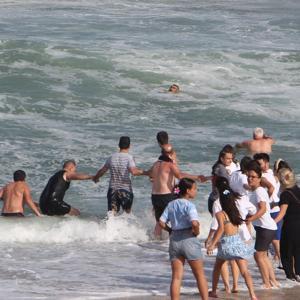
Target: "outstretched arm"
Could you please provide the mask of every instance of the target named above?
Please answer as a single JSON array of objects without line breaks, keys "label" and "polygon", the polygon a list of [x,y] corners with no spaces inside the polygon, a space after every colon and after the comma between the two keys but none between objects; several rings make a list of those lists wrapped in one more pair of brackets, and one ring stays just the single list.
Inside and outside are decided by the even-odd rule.
[{"label": "outstretched arm", "polygon": [[106,167],[105,164],[101,169],[100,168],[94,177],[93,180],[96,184],[98,182],[100,177],[101,177],[108,171],[108,167]]},{"label": "outstretched arm", "polygon": [[66,175],[66,179],[67,181],[76,180],[85,180],[94,179],[94,176],[82,173],[67,173]]},{"label": "outstretched arm", "polygon": [[135,176],[148,175],[146,174],[148,173],[143,170],[136,167],[131,167],[130,169],[129,167],[129,172],[134,176]]}]

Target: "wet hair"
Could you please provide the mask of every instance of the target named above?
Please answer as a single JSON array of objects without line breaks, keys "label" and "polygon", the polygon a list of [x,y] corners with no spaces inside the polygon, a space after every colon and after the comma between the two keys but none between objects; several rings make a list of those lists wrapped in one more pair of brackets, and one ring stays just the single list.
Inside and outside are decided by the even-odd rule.
[{"label": "wet hair", "polygon": [[244,173],[248,170],[248,166],[251,161],[252,161],[251,157],[248,156],[244,156],[241,160],[240,164],[240,168],[242,172],[243,173]]},{"label": "wet hair", "polygon": [[292,169],[287,162],[280,158],[276,160],[274,164],[273,169],[274,173],[276,173],[276,175],[279,171],[280,170],[284,168],[288,169],[292,171]]},{"label": "wet hair", "polygon": [[296,178],[294,173],[291,169],[285,168],[283,168],[279,170],[278,175],[279,180],[281,184],[284,189],[289,188],[290,188],[294,187],[297,183]]},{"label": "wet hair", "polygon": [[65,168],[69,166],[71,164],[75,166],[76,166],[76,163],[74,159],[68,159],[70,160],[65,160],[63,164],[63,168]]},{"label": "wet hair", "polygon": [[22,170],[18,170],[14,172],[13,177],[13,178],[15,182],[20,181],[25,181],[26,175],[26,173]]},{"label": "wet hair", "polygon": [[220,203],[223,211],[227,214],[232,224],[237,226],[241,225],[244,221],[241,217],[240,213],[236,205],[236,201],[240,198],[240,194],[236,193],[230,188],[228,180],[224,177],[219,176],[216,180],[216,186],[218,190],[219,194]]},{"label": "wet hair", "polygon": [[253,156],[254,160],[262,160],[266,162],[269,162],[270,160],[270,156],[266,153],[258,153]]},{"label": "wet hair", "polygon": [[179,190],[178,194],[176,194],[179,198],[185,196],[187,192],[187,190],[191,189],[194,183],[196,182],[192,179],[188,178],[181,178],[179,182],[174,188],[174,192],[175,194],[177,188]]},{"label": "wet hair", "polygon": [[119,148],[122,149],[128,149],[130,146],[130,137],[126,136],[122,136],[121,138],[120,136],[119,143]]},{"label": "wet hair", "polygon": [[172,91],[172,87],[176,87],[176,90],[179,91],[179,85],[175,84],[173,84],[169,87],[168,91],[171,92]]},{"label": "wet hair", "polygon": [[161,131],[157,133],[156,137],[158,144],[163,145],[168,144],[169,142],[169,137],[167,132],[165,131]]},{"label": "wet hair", "polygon": [[254,171],[258,176],[260,179],[262,176],[262,172],[261,168],[259,164],[256,160],[251,160],[253,161],[249,162],[247,171]]},{"label": "wet hair", "polygon": [[254,129],[253,132],[253,138],[262,138],[264,135],[264,130],[262,128],[258,127]]},{"label": "wet hair", "polygon": [[217,165],[222,163],[221,158],[225,157],[225,155],[229,153],[233,155],[234,157],[235,153],[234,149],[230,144],[226,144],[228,145],[225,145],[219,153],[218,159],[215,163],[212,168],[212,174],[215,174],[215,170],[217,166]]}]

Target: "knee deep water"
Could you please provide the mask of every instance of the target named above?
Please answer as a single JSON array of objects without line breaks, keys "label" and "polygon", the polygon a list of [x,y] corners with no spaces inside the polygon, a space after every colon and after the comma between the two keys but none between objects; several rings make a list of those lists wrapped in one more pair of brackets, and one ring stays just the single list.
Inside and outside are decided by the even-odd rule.
[{"label": "knee deep water", "polygon": [[[117,150],[118,139],[122,135],[130,135],[132,144],[131,150],[138,166],[148,169],[160,154],[155,138],[157,131],[166,129],[177,152],[181,170],[208,176],[221,148],[226,143],[234,144],[251,137],[253,128],[259,126],[276,139],[271,161],[280,157],[288,161],[299,176],[300,50],[300,2],[268,0],[260,1],[130,1],[31,1],[17,0],[0,2],[0,89],[1,187],[10,180],[15,169],[24,169],[35,200],[39,197],[50,176],[59,168],[64,159],[73,158],[78,162],[78,170],[94,174],[110,154]],[[153,241],[151,233],[154,222],[151,209],[151,184],[147,178],[140,177],[133,180],[134,193],[133,216],[106,219],[108,175],[96,185],[89,181],[73,182],[64,200],[82,211],[80,218],[41,218],[29,217],[23,220],[0,219],[1,294],[6,298],[103,299],[140,295],[167,295],[171,277],[166,242]],[[206,208],[211,184],[201,184],[195,202],[201,217],[202,239],[208,231],[210,218]],[[183,285],[187,293],[195,293],[196,287],[192,274],[187,271]],[[175,95],[164,92],[172,82],[179,84],[182,92]],[[258,271],[251,260],[256,288],[261,285]],[[210,276],[214,258],[205,258],[206,273]],[[278,273],[279,279],[284,279],[283,273]]]}]

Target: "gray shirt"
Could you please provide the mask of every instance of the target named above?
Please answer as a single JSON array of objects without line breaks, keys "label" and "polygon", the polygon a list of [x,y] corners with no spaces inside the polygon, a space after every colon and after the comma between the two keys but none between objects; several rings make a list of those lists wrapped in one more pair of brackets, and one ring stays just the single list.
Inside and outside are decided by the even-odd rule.
[{"label": "gray shirt", "polygon": [[106,162],[105,165],[110,171],[110,179],[109,186],[112,190],[123,189],[132,192],[132,187],[131,178],[130,174],[129,169],[134,167],[136,166],[133,158],[130,154],[126,153],[118,152],[109,157]]}]

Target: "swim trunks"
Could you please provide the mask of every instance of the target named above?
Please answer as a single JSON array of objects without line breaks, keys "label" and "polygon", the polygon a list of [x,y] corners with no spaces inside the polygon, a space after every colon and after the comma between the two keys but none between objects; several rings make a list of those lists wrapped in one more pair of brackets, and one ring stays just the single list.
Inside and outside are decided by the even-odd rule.
[{"label": "swim trunks", "polygon": [[44,190],[41,195],[40,200],[40,206],[42,213],[50,216],[57,215],[64,215],[69,213],[71,209],[71,206],[63,201],[64,196],[66,191],[70,186],[70,182],[65,181],[63,177],[65,171],[61,170],[54,174],[49,180]]},{"label": "swim trunks", "polygon": [[24,214],[20,212],[16,213],[2,213],[1,215],[5,217],[24,217]]},{"label": "swim trunks", "polygon": [[123,210],[130,210],[132,206],[134,197],[133,193],[128,191],[124,189],[119,189],[114,191],[111,189],[109,189],[107,194],[108,204],[108,211],[115,210],[119,212],[121,206]]},{"label": "swim trunks", "polygon": [[151,198],[152,200],[152,204],[154,209],[156,221],[158,222],[161,216],[168,204],[170,202],[176,199],[176,197],[174,194],[170,193],[168,194],[152,194]]}]

